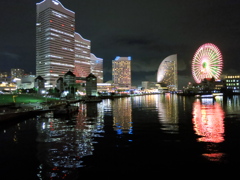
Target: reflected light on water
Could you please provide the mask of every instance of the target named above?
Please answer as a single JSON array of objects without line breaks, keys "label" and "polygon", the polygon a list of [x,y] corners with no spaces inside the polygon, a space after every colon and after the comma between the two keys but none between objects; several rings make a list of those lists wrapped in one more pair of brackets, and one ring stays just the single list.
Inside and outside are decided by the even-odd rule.
[{"label": "reflected light on water", "polygon": [[158,109],[158,114],[159,120],[162,125],[162,127],[161,129],[166,133],[171,133],[171,134],[175,133],[175,134],[179,132],[179,128],[178,124],[179,119],[178,114],[178,100],[176,95],[168,93],[166,93],[165,96],[159,96],[159,98],[154,101],[156,101],[156,105]]},{"label": "reflected light on water", "polygon": [[221,107],[218,103],[202,103],[198,100],[196,100],[193,105],[193,117],[194,129],[197,135],[202,136],[202,137],[198,139],[198,141],[205,142],[209,142],[220,143],[224,141],[224,136],[223,138],[224,130],[224,122],[223,124],[224,116],[224,112]]},{"label": "reflected light on water", "polygon": [[[64,179],[67,175],[72,173],[73,169],[79,168],[85,166],[81,163],[83,163],[82,158],[93,154],[94,147],[93,144],[97,142],[93,141],[95,137],[101,137],[104,132],[103,127],[103,109],[102,104],[97,104],[93,103],[87,104],[82,104],[77,105],[79,106],[79,110],[77,114],[67,117],[62,118],[53,116],[55,115],[51,112],[39,117],[37,122],[38,138],[37,136],[38,148],[38,157],[41,164],[39,167],[39,172],[37,176],[41,179],[46,176],[49,179]],[[44,175],[43,172],[48,172]]]},{"label": "reflected light on water", "polygon": [[113,104],[113,110],[112,108],[113,114],[113,123],[114,128],[118,135],[119,134],[123,134],[125,133],[132,134],[132,110],[131,99],[129,98],[121,98],[119,99],[114,101]]},{"label": "reflected light on water", "polygon": [[194,129],[197,135],[199,135],[198,142],[203,142],[207,143],[206,148],[207,153],[203,153],[202,155],[211,161],[221,161],[221,159],[224,155],[224,153],[220,152],[219,153],[219,149],[218,144],[223,142],[224,140],[224,112],[220,104],[216,102],[213,101],[213,99],[202,99],[202,103],[198,98],[193,104],[193,119]]}]

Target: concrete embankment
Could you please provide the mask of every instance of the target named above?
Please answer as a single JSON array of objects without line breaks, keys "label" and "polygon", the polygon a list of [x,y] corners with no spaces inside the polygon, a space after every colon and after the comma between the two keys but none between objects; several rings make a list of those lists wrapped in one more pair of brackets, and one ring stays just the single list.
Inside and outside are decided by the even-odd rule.
[{"label": "concrete embankment", "polygon": [[56,101],[58,102],[40,103],[28,103],[14,104],[4,105],[0,106],[0,123],[16,122],[24,118],[28,118],[33,117],[39,114],[52,110],[60,108],[62,106],[66,105],[66,102],[64,101]]},{"label": "concrete embankment", "polygon": [[33,110],[33,111],[17,112],[10,113],[0,114],[0,122],[4,122],[17,121],[23,118],[29,118],[41,113],[45,112],[43,111],[37,110]]}]

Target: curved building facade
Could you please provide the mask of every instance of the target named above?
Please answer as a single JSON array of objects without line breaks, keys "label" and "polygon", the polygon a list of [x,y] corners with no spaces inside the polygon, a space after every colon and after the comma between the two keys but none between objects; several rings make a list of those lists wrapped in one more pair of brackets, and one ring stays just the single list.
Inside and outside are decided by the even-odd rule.
[{"label": "curved building facade", "polygon": [[173,54],[165,58],[161,63],[158,69],[157,76],[157,83],[162,84],[160,85],[165,86],[171,91],[177,91],[178,87],[177,72],[177,54]]},{"label": "curved building facade", "polygon": [[[90,57],[91,45],[91,41],[83,38],[80,34],[75,32],[75,49],[74,47],[75,53],[75,58],[74,63],[75,67],[74,70],[74,74],[78,77],[87,77],[91,72],[91,62]],[[81,80],[76,81],[79,83],[84,82]]]},{"label": "curved building facade", "polygon": [[96,57],[93,53],[90,53],[91,63],[91,73],[95,75],[97,78],[97,83],[103,83],[103,59],[101,58]]}]

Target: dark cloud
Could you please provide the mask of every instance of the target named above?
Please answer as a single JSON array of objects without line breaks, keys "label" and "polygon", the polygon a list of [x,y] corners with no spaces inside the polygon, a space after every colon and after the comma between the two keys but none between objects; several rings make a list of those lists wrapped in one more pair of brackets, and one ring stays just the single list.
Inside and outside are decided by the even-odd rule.
[{"label": "dark cloud", "polygon": [[18,68],[20,64],[21,64],[19,60],[20,56],[16,54],[8,52],[0,52],[0,70],[3,71],[10,71],[11,68]]},{"label": "dark cloud", "polygon": [[160,59],[152,59],[148,58],[150,59],[141,59],[140,64],[139,62],[136,58],[135,62],[133,59],[131,66],[132,64],[132,69],[133,73],[136,72],[155,72],[157,71],[159,66],[162,61],[162,59],[158,58]]},{"label": "dark cloud", "polygon": [[[74,11],[76,16],[76,31],[81,34],[84,38],[91,40],[91,50],[96,56],[104,59],[104,80],[111,80],[112,61],[117,56],[132,56],[132,68],[133,84],[139,84],[140,81],[150,80],[154,80],[160,63],[163,59],[172,54],[178,54],[179,81],[183,84],[192,79],[191,70],[191,61],[194,54],[198,47],[205,43],[210,42],[216,44],[222,52],[224,60],[224,66],[223,73],[231,71],[239,73],[240,59],[240,17],[239,8],[240,2],[237,0],[183,0],[185,1],[173,0],[162,1],[156,0],[116,0],[112,1],[106,0],[60,0],[63,5],[67,8]],[[18,61],[9,55],[0,55],[1,69],[6,69],[14,65],[23,67],[35,73],[35,40],[36,4],[42,0],[0,0],[0,22],[1,26],[0,35],[0,52],[5,52],[18,55]],[[7,66],[2,66],[2,62],[8,59]]]},{"label": "dark cloud", "polygon": [[181,59],[178,59],[178,71],[183,71],[187,70],[187,65],[185,61]]},{"label": "dark cloud", "polygon": [[0,56],[3,56],[3,58],[17,60],[19,60],[19,55],[13,53],[5,52],[0,52]]},{"label": "dark cloud", "polygon": [[131,46],[136,46],[141,47],[143,48],[152,44],[153,42],[153,41],[146,38],[140,37],[125,37],[121,38],[117,37],[115,41],[120,45],[125,47],[128,46],[128,47]]}]

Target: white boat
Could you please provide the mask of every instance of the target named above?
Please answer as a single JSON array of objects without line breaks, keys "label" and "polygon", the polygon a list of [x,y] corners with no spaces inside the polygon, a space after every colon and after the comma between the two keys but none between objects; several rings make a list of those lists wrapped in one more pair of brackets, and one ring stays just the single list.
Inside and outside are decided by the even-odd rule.
[{"label": "white boat", "polygon": [[200,99],[203,98],[214,98],[214,95],[212,94],[205,94],[201,95],[196,95],[195,97]]}]

